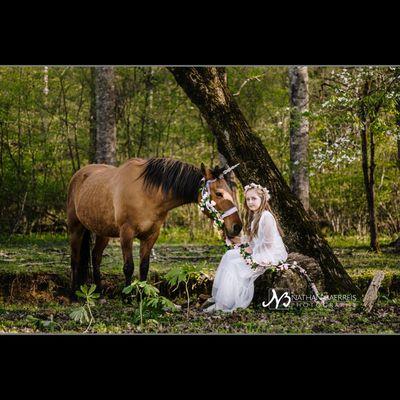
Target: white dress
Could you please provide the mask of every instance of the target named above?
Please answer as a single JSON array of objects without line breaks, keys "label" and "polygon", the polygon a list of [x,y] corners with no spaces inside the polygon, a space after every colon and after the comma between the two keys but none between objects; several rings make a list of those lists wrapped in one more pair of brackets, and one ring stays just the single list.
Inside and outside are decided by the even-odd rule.
[{"label": "white dress", "polygon": [[[275,218],[269,211],[264,210],[259,222],[259,226],[257,234],[249,244],[253,251],[253,260],[262,266],[254,269],[247,265],[240,253],[240,249],[232,249],[227,251],[222,258],[215,275],[212,291],[212,298],[207,301],[215,303],[203,311],[210,312],[215,310],[232,311],[237,308],[245,308],[249,306],[254,294],[254,282],[256,278],[264,273],[267,265],[271,263],[277,265],[281,261],[286,261],[288,254],[278,230]],[[246,242],[246,237],[241,239],[242,243]]]}]

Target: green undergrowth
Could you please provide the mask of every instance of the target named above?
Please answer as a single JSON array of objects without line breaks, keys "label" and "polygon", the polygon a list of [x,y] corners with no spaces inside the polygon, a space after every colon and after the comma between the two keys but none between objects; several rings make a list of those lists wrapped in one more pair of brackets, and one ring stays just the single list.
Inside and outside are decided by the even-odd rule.
[{"label": "green undergrowth", "polygon": [[[168,311],[148,316],[148,321],[142,327],[134,323],[135,304],[125,304],[120,295],[125,283],[122,268],[122,258],[118,240],[112,240],[105,251],[102,266],[102,275],[107,288],[104,299],[93,308],[94,322],[89,331],[96,333],[399,333],[400,310],[400,256],[386,246],[391,240],[382,241],[382,253],[376,254],[368,249],[368,238],[327,238],[338,257],[357,285],[365,292],[374,274],[379,270],[385,271],[385,275],[378,302],[370,314],[363,312],[359,303],[349,304],[332,309],[318,307],[284,311],[273,311],[255,306],[227,315],[223,313],[207,315],[199,311],[199,296],[203,293],[209,294],[213,274],[225,249],[220,243],[190,243],[184,244],[156,242],[151,259],[150,282],[165,290],[164,274],[175,267],[194,266],[210,280],[191,292],[190,313],[188,320],[184,291],[167,292],[176,304],[181,304],[182,310],[174,313]],[[75,306],[69,302],[67,290],[70,276],[68,239],[65,235],[40,235],[4,237],[0,238],[0,332],[35,332],[80,333],[86,329],[68,316]],[[134,241],[135,277],[139,269],[139,243]]]}]

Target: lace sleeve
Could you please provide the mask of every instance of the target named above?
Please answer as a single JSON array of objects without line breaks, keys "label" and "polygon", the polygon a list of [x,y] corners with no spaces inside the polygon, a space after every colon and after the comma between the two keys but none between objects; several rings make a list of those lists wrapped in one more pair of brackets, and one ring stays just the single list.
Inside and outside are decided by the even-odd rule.
[{"label": "lace sleeve", "polygon": [[259,225],[258,232],[257,236],[255,240],[255,245],[253,251],[253,259],[261,265],[265,265],[274,259],[273,252],[274,248],[273,247],[276,240],[276,235],[279,234],[277,230],[275,218],[273,216],[270,212],[264,212],[260,220]]},{"label": "lace sleeve", "polygon": [[276,226],[276,222],[274,216],[269,212],[264,212],[260,220],[259,226],[258,233],[257,237],[260,245],[271,245],[274,241],[277,231]]}]

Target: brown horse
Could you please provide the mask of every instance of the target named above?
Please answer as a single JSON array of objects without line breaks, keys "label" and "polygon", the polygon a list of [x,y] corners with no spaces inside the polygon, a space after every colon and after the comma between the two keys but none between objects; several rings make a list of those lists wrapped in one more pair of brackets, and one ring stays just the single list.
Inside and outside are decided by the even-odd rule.
[{"label": "brown horse", "polygon": [[[150,252],[159,235],[160,229],[170,210],[185,204],[199,202],[201,198],[200,188],[205,180],[216,209],[222,212],[228,211],[224,220],[225,234],[229,237],[237,236],[243,227],[232,197],[231,184],[222,173],[222,169],[218,167],[210,169],[201,164],[201,168],[169,158],[152,158],[148,160],[135,158],[129,160],[119,167],[102,164],[93,164],[83,167],[73,175],[69,184],[67,206],[67,220],[71,250],[71,286],[73,298],[76,289],[87,281],[90,261],[90,232],[95,233],[95,242],[92,252],[93,280],[99,290],[101,286],[100,265],[103,252],[111,237],[119,237],[123,256],[123,269],[127,286],[131,283],[134,267],[132,252],[132,243],[134,238],[140,239],[140,280],[146,280],[149,267]],[[209,211],[203,211],[209,215]]]}]

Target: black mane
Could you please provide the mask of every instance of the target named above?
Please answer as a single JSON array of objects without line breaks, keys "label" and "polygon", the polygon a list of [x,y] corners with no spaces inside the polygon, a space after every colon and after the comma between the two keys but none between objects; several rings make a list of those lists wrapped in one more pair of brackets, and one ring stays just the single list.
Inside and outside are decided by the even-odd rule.
[{"label": "black mane", "polygon": [[169,158],[151,158],[146,161],[145,168],[140,177],[144,176],[144,182],[145,188],[159,188],[161,187],[165,197],[171,190],[173,196],[178,199],[182,199],[186,202],[197,202],[198,191],[200,187],[200,182],[203,177],[200,169],[190,164]]}]

